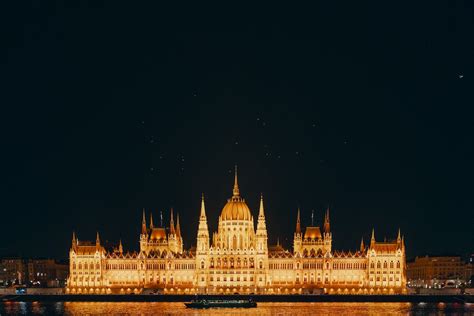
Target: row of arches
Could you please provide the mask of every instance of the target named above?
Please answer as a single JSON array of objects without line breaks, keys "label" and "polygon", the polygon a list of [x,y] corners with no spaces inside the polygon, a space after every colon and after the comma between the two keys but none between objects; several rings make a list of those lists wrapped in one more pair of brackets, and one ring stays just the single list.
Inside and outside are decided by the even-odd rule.
[{"label": "row of arches", "polygon": [[[394,261],[390,261],[390,263],[389,263],[386,261],[384,261],[383,264],[383,268],[386,269],[390,266],[391,269],[393,269],[395,265],[394,266]],[[382,263],[381,261],[377,261],[376,265],[378,270],[382,268]],[[401,266],[401,264],[399,260],[396,263],[396,267],[398,270]],[[375,269],[375,262],[371,262],[370,267],[371,269]]]},{"label": "row of arches", "polygon": [[93,270],[94,268],[98,270],[100,269],[100,264],[98,263],[95,264],[91,262],[92,263],[85,263],[79,262],[77,265],[74,261],[72,264],[72,268],[73,270],[80,269],[78,270],[86,269]]},{"label": "row of arches", "polygon": [[[248,258],[250,259],[244,258],[242,259],[239,257],[235,259],[233,257],[229,258],[217,258],[215,261],[214,258],[211,258],[210,263],[210,268],[254,268],[254,259],[252,258]],[[202,260],[201,265],[205,262],[203,261]],[[203,266],[200,268],[204,268]]]}]

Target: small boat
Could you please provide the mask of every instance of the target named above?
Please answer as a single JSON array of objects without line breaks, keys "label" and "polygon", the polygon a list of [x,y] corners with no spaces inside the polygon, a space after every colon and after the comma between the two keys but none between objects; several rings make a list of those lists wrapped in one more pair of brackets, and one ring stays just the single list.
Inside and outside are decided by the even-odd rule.
[{"label": "small boat", "polygon": [[250,308],[257,307],[257,303],[251,299],[240,300],[236,299],[221,300],[209,299],[197,299],[185,304],[187,308]]}]

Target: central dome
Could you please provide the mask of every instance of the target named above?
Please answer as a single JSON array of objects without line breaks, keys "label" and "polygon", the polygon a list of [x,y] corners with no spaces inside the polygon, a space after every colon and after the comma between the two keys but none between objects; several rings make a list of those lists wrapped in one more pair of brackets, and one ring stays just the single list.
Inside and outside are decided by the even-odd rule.
[{"label": "central dome", "polygon": [[235,178],[234,183],[233,194],[232,198],[228,199],[228,200],[221,213],[221,220],[251,220],[252,218],[250,210],[245,201],[240,196],[237,179],[237,166],[235,172]]},{"label": "central dome", "polygon": [[228,201],[222,210],[221,217],[222,220],[251,220],[251,214],[249,209],[247,205],[243,199],[236,200],[233,198],[228,200]]}]

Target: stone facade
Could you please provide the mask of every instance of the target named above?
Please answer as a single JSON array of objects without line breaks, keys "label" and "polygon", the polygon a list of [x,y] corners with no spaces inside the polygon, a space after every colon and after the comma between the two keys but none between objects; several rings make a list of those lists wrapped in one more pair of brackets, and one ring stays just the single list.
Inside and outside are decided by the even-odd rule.
[{"label": "stone facade", "polygon": [[263,195],[261,198],[255,230],[253,216],[245,201],[240,195],[236,171],[232,196],[225,205],[218,220],[218,230],[210,236],[208,227],[204,200],[202,196],[196,248],[184,251],[178,216],[175,226],[172,212],[169,229],[155,227],[150,214],[150,225],[146,225],[145,212],[143,216],[139,252],[124,253],[121,242],[115,249],[108,251],[101,245],[98,233],[95,243],[79,241],[74,234],[70,251],[70,272],[67,289],[67,293],[140,293],[146,289],[164,293],[256,293],[281,294],[325,292],[339,294],[366,294],[370,293],[391,294],[406,292],[406,268],[404,240],[399,231],[396,240],[380,242],[376,241],[374,231],[369,244],[365,247],[363,239],[359,250],[346,252],[332,250],[332,235],[330,227],[329,208],[326,212],[323,227],[311,226],[302,231],[299,211],[298,212],[292,252],[279,246],[268,247]]}]

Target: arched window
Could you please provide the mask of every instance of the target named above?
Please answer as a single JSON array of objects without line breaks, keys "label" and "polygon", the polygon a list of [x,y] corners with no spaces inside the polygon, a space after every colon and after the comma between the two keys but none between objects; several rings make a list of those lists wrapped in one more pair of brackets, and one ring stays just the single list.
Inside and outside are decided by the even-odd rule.
[{"label": "arched window", "polygon": [[201,261],[201,269],[204,269],[205,266],[204,261]]},{"label": "arched window", "polygon": [[235,235],[233,236],[232,247],[233,249],[237,249],[237,239]]},{"label": "arched window", "polygon": [[375,266],[374,262],[371,262],[370,266],[373,270],[375,267]]},{"label": "arched window", "polygon": [[394,263],[392,260],[390,263],[390,268],[393,269],[394,267]]},{"label": "arched window", "polygon": [[380,269],[381,267],[381,263],[379,260],[377,263],[377,268]]},{"label": "arched window", "polygon": [[397,261],[397,268],[400,268],[400,261]]},{"label": "arched window", "polygon": [[388,266],[387,261],[384,261],[383,267],[384,267],[385,270]]},{"label": "arched window", "polygon": [[261,261],[259,261],[259,269],[262,269],[263,267],[263,262]]}]

